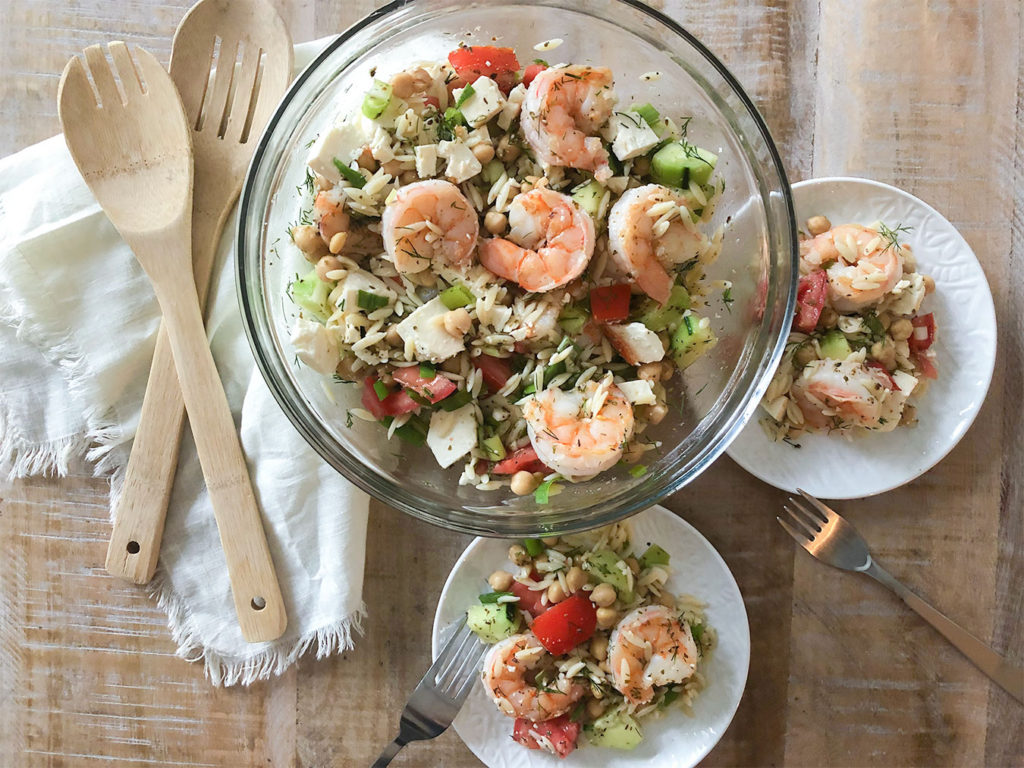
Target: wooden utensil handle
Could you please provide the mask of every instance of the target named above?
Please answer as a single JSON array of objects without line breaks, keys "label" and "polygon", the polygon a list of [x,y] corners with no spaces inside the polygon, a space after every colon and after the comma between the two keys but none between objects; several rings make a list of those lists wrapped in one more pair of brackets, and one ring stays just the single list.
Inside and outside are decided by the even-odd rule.
[{"label": "wooden utensil handle", "polygon": [[216,519],[230,579],[235,606],[243,636],[250,642],[274,640],[284,632],[287,620],[280,589],[233,419],[206,337],[197,297],[190,275],[176,276],[168,269],[161,280],[154,280],[191,428]]},{"label": "wooden utensil handle", "polygon": [[[138,426],[130,454],[123,486],[114,511],[114,519],[105,567],[113,575],[141,584],[151,581],[157,564],[167,510],[176,469],[185,410],[172,352],[163,326],[161,322]],[[196,289],[200,306],[205,307],[219,236],[233,200],[233,196],[227,200],[221,200],[215,211],[196,205],[193,210],[192,227],[192,250]]]}]

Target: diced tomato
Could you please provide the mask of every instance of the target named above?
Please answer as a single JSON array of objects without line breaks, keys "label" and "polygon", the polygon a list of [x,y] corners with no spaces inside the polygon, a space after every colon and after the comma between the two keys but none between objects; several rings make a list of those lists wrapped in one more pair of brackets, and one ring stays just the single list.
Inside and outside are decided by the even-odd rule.
[{"label": "diced tomato", "polygon": [[483,459],[479,459],[474,466],[474,471],[479,475],[488,474],[490,467],[490,462]]},{"label": "diced tomato", "polygon": [[934,380],[938,378],[938,372],[932,360],[927,354],[912,352],[911,358],[923,377]]},{"label": "diced tomato", "polygon": [[361,399],[362,405],[378,420],[388,416],[394,416],[418,410],[420,405],[413,400],[405,390],[391,391],[382,401],[373,387],[378,380],[373,377],[367,377],[364,382],[364,388]]},{"label": "diced tomato", "polygon": [[914,317],[910,319],[915,330],[908,340],[909,348],[913,351],[924,351],[931,347],[935,339],[936,331],[933,312],[927,314]]},{"label": "diced tomato", "polygon": [[894,379],[887,369],[882,363],[873,360],[866,363],[867,367],[880,371],[884,375],[888,382],[888,388],[891,390],[899,391],[900,387],[896,383]]},{"label": "diced tomato", "polygon": [[523,84],[528,87],[535,77],[542,71],[547,68],[544,64],[535,63],[527,66],[524,71],[522,79]]},{"label": "diced tomato", "polygon": [[810,333],[814,331],[824,307],[827,294],[827,277],[824,270],[818,270],[800,278],[797,295],[797,308],[794,323],[795,328],[804,333]]},{"label": "diced tomato", "polygon": [[544,613],[549,607],[541,604],[542,597],[546,592],[543,590],[531,590],[528,586],[517,581],[513,581],[510,590],[515,596],[519,597],[518,607],[527,612],[535,618]]},{"label": "diced tomato", "polygon": [[491,392],[496,392],[501,389],[512,375],[511,364],[509,358],[501,358],[488,355],[482,355],[472,358],[473,365],[480,371],[485,383]]},{"label": "diced tomato", "polygon": [[541,462],[532,445],[518,449],[509,456],[496,464],[493,469],[493,474],[510,475],[519,471],[540,472],[550,473],[550,469]]},{"label": "diced tomato", "polygon": [[594,319],[600,322],[619,322],[628,318],[631,289],[628,284],[616,284],[618,285],[605,286],[592,289],[590,293],[591,312]]},{"label": "diced tomato", "polygon": [[435,96],[431,96],[424,97],[424,103],[433,107],[439,110],[440,106],[439,99]]},{"label": "diced tomato", "polygon": [[471,83],[481,76],[487,76],[494,80],[505,94],[515,85],[516,75],[520,67],[513,48],[489,46],[466,46],[450,52],[448,58],[457,75],[465,81]]},{"label": "diced tomato", "polygon": [[586,593],[577,593],[550,607],[535,619],[531,629],[543,646],[553,655],[562,655],[590,639],[596,628],[596,609]]},{"label": "diced tomato", "polygon": [[550,720],[539,722],[532,722],[524,718],[515,718],[512,740],[529,749],[542,749],[541,744],[537,741],[538,736],[546,739],[552,746],[558,756],[563,758],[570,754],[575,748],[579,733],[581,729],[581,723],[571,721],[570,715],[566,714]]},{"label": "diced tomato", "polygon": [[421,376],[419,367],[415,365],[396,369],[393,374],[394,379],[405,387],[430,400],[431,403],[437,403],[452,394],[458,388],[453,381],[437,373],[432,378],[425,378]]}]

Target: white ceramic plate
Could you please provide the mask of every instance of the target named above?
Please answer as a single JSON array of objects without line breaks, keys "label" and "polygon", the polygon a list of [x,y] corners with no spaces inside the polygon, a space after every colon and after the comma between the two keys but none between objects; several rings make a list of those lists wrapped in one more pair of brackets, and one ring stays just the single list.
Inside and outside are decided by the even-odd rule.
[{"label": "white ceramic plate", "polygon": [[902,225],[914,228],[900,239],[912,246],[920,272],[933,276],[938,289],[924,300],[922,312],[934,311],[938,333],[935,345],[938,379],[930,382],[927,392],[916,400],[919,423],[913,428],[900,428],[888,433],[867,433],[847,439],[838,436],[806,435],[797,441],[801,448],[771,441],[758,421],[765,415],[760,409],[730,447],[727,453],[751,474],[772,485],[791,492],[799,487],[818,497],[833,499],[859,498],[888,491],[919,477],[947,455],[970,427],[988,391],[995,361],[996,327],[994,305],[984,272],[967,242],[941,214],[912,195],[888,185],[860,178],[825,178],[796,183],[793,188],[797,220],[802,222],[812,215],[825,214],[833,224],[858,223],[868,225],[880,220],[890,226]]},{"label": "white ceramic plate", "polygon": [[[477,682],[453,726],[475,755],[490,768],[571,767],[601,765],[610,768],[689,768],[697,764],[720,739],[734,715],[745,685],[750,655],[750,642],[747,618],[739,588],[722,558],[698,531],[665,508],[656,506],[631,518],[634,549],[641,551],[650,543],[658,543],[670,554],[673,573],[667,585],[673,592],[691,594],[707,602],[707,622],[717,630],[718,641],[705,670],[709,686],[696,698],[692,719],[680,709],[671,710],[660,718],[641,722],[646,737],[635,750],[626,752],[583,745],[563,760],[541,750],[527,750],[511,740],[513,720],[500,713]],[[476,538],[457,561],[443,589],[435,616],[432,639],[433,656],[437,655],[443,631],[487,590],[486,578],[497,568],[513,569],[507,558],[508,540]]]}]

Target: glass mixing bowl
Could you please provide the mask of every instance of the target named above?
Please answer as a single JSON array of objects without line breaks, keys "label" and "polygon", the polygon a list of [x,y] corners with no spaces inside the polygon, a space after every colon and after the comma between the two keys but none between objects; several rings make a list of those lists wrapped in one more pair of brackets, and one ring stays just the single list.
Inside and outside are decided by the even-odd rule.
[{"label": "glass mixing bowl", "polygon": [[[777,151],[761,117],[734,77],[700,42],[673,21],[646,6],[627,0],[512,2],[413,0],[386,5],[337,37],[298,78],[275,113],[257,147],[240,200],[238,236],[238,286],[249,339],[259,367],[278,403],[311,446],[354,484],[388,504],[439,526],[479,535],[555,535],[607,524],[642,510],[686,485],[720,455],[753,413],[779,359],[793,312],[797,274],[796,226],[789,186]],[[620,102],[649,102],[671,117],[692,116],[688,137],[719,155],[718,172],[725,177],[725,191],[711,225],[724,228],[724,246],[707,279],[731,280],[731,304],[714,298],[708,311],[720,343],[672,382],[670,416],[644,434],[661,442],[661,449],[645,456],[646,474],[636,478],[619,466],[583,484],[566,483],[547,505],[537,505],[532,497],[457,485],[461,466],[440,470],[428,449],[393,440],[377,425],[347,418],[347,409],[359,406],[360,390],[295,364],[288,329],[298,311],[285,293],[291,277],[310,268],[287,235],[287,226],[297,218],[307,144],[339,114],[358,109],[373,72],[384,79],[417,60],[442,60],[458,43],[512,45],[527,63],[535,55],[556,61],[608,66],[613,70]],[[554,37],[565,41],[558,48],[534,55],[534,45]],[[659,79],[641,80],[641,73],[660,72]]]}]

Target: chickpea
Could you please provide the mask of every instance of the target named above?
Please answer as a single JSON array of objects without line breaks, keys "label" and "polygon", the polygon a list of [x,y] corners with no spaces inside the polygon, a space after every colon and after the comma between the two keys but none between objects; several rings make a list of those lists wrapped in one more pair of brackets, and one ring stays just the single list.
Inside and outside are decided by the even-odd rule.
[{"label": "chickpea", "polygon": [[472,151],[477,160],[484,165],[488,163],[495,157],[495,150],[492,144],[488,142],[480,142],[473,147]]},{"label": "chickpea", "polygon": [[590,652],[599,662],[605,660],[607,656],[608,642],[608,637],[602,634],[597,634],[592,639],[590,645]]},{"label": "chickpea", "polygon": [[835,309],[826,306],[821,313],[818,324],[818,326],[824,329],[834,328],[837,325],[839,316]]},{"label": "chickpea", "polygon": [[632,172],[637,175],[641,176],[646,175],[650,172],[651,166],[650,160],[645,156],[640,156],[635,159],[632,166]]},{"label": "chickpea", "polygon": [[572,566],[567,572],[565,576],[566,583],[571,593],[575,593],[581,589],[588,583],[588,575],[578,566]]},{"label": "chickpea", "polygon": [[909,319],[901,317],[893,321],[889,328],[889,332],[892,338],[896,341],[901,341],[909,339],[913,333],[913,324]]},{"label": "chickpea", "polygon": [[484,225],[486,230],[490,233],[496,235],[503,234],[506,230],[508,224],[508,220],[506,214],[491,210],[486,213],[484,220]]},{"label": "chickpea", "polygon": [[619,612],[613,608],[607,607],[601,607],[596,610],[597,625],[602,629],[609,629],[617,623],[619,618]]},{"label": "chickpea", "polygon": [[385,335],[385,340],[389,346],[401,346],[403,342],[402,338],[395,327],[390,327]]},{"label": "chickpea", "polygon": [[341,262],[336,256],[328,255],[320,258],[316,265],[316,272],[318,279],[328,282],[327,273],[341,268]]},{"label": "chickpea", "polygon": [[658,604],[662,605],[672,610],[674,610],[676,606],[675,598],[669,591],[662,591],[657,600]]},{"label": "chickpea", "polygon": [[325,177],[319,174],[315,174],[315,179],[317,188],[323,191],[330,189],[333,185],[331,181]]},{"label": "chickpea", "polygon": [[640,568],[638,560],[634,557],[630,557],[625,560],[627,565],[634,574],[635,575],[639,574]]},{"label": "chickpea", "polygon": [[504,135],[498,144],[497,151],[497,156],[503,161],[507,163],[513,162],[519,157],[521,150],[519,146],[510,142],[508,135]]},{"label": "chickpea", "polygon": [[596,586],[590,593],[590,598],[593,603],[600,608],[606,608],[614,604],[617,599],[617,593],[615,588],[611,584],[603,583]]},{"label": "chickpea", "polygon": [[427,90],[433,81],[433,79],[427,70],[421,67],[418,67],[410,73],[414,83],[414,92],[422,92]]},{"label": "chickpea", "polygon": [[661,378],[662,372],[662,366],[660,362],[650,362],[640,365],[637,369],[637,374],[639,379],[653,383]]},{"label": "chickpea", "polygon": [[358,165],[363,168],[371,172],[377,171],[378,164],[371,151],[367,146],[362,151],[358,159]]},{"label": "chickpea", "polygon": [[668,406],[664,403],[659,402],[652,406],[650,408],[648,412],[648,423],[652,425],[657,425],[668,415]]},{"label": "chickpea", "polygon": [[394,159],[384,163],[381,167],[384,172],[385,173],[394,177],[400,176],[403,171],[403,167],[401,161]]},{"label": "chickpea", "polygon": [[508,591],[513,582],[513,576],[505,570],[496,570],[488,577],[488,583],[493,591]]},{"label": "chickpea", "polygon": [[630,443],[624,450],[620,460],[627,464],[633,464],[641,460],[646,452],[641,443]]},{"label": "chickpea", "polygon": [[586,711],[589,717],[593,719],[599,718],[605,711],[607,704],[599,699],[593,698],[588,700],[586,707]]},{"label": "chickpea", "polygon": [[402,99],[406,99],[414,93],[415,89],[415,82],[413,76],[407,72],[399,72],[391,81],[392,94],[398,98]]},{"label": "chickpea", "polygon": [[936,285],[934,280],[931,276],[927,275],[923,275],[923,281],[925,289],[926,295],[928,295],[934,292]]},{"label": "chickpea", "polygon": [[891,313],[887,311],[883,311],[876,316],[878,320],[883,329],[888,330],[893,322],[893,318]]},{"label": "chickpea", "polygon": [[524,470],[516,472],[512,477],[510,484],[511,489],[514,494],[521,496],[529,495],[535,491],[539,484],[533,474]]},{"label": "chickpea", "polygon": [[547,588],[547,597],[549,602],[553,604],[559,603],[565,599],[566,595],[564,590],[559,582],[555,581]]},{"label": "chickpea", "polygon": [[454,337],[460,338],[466,334],[470,329],[473,321],[465,308],[461,307],[447,312],[443,317],[444,328],[448,334]]},{"label": "chickpea", "polygon": [[663,360],[661,366],[662,366],[661,377],[662,382],[671,380],[675,373],[675,366],[671,361]]},{"label": "chickpea", "polygon": [[509,559],[517,566],[524,566],[531,563],[531,558],[523,546],[518,544],[514,544],[509,547],[508,555]]},{"label": "chickpea", "polygon": [[462,355],[458,355],[447,359],[442,363],[441,368],[446,372],[459,374],[461,373],[462,363]]},{"label": "chickpea", "polygon": [[807,365],[817,358],[813,344],[805,343],[797,347],[794,353],[793,360],[795,365],[802,367]]},{"label": "chickpea", "polygon": [[341,253],[348,238],[348,231],[336,232],[331,238],[329,245],[329,250],[331,254],[337,254]]},{"label": "chickpea", "polygon": [[548,547],[552,547],[556,546],[559,542],[559,537],[555,536],[553,537],[542,537],[541,540],[544,545]]},{"label": "chickpea", "polygon": [[870,349],[871,357],[884,365],[887,370],[891,371],[895,369],[896,365],[896,353],[895,346],[885,338],[882,341],[874,342]]},{"label": "chickpea", "polygon": [[336,374],[344,381],[354,381],[358,379],[359,375],[353,368],[356,358],[343,357],[336,367]]},{"label": "chickpea", "polygon": [[527,181],[525,181],[520,184],[520,193],[526,193],[530,191],[534,188],[533,184]]},{"label": "chickpea", "polygon": [[413,170],[402,171],[399,177],[399,180],[402,185],[406,185],[414,183],[419,180],[418,174]]},{"label": "chickpea", "polygon": [[313,225],[300,225],[292,228],[291,232],[292,238],[298,248],[303,252],[307,259],[314,262],[318,261],[321,256],[326,254],[327,248],[319,234],[318,228]]},{"label": "chickpea", "polygon": [[824,233],[831,229],[832,227],[831,223],[827,217],[820,215],[816,215],[808,219],[806,223],[807,229],[812,236],[816,236]]}]

